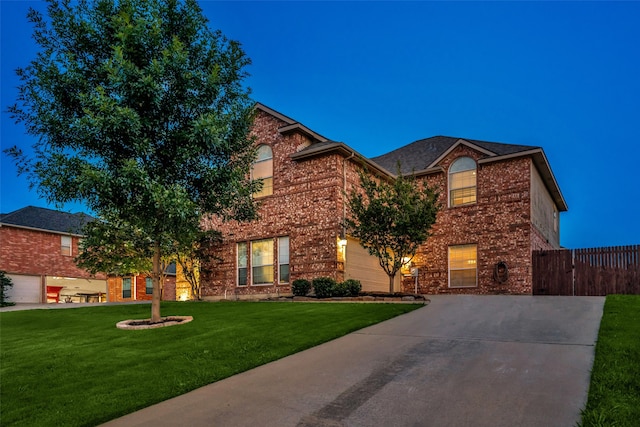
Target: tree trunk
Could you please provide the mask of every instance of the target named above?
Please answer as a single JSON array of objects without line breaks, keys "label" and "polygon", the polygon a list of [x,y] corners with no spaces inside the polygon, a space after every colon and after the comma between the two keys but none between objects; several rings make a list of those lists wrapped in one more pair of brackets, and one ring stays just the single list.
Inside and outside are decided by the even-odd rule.
[{"label": "tree trunk", "polygon": [[160,246],[159,242],[155,242],[154,247],[153,261],[152,272],[153,292],[151,310],[151,323],[159,323],[161,320],[160,308],[161,296],[161,285],[160,281],[161,273],[161,265]]},{"label": "tree trunk", "polygon": [[389,293],[394,293],[394,290],[395,274],[391,275],[392,274],[388,274],[389,280]]}]

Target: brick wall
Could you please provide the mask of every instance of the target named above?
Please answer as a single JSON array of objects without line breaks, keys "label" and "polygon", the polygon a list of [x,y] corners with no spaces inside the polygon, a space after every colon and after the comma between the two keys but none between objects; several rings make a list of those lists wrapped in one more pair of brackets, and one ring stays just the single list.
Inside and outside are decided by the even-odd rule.
[{"label": "brick wall", "polygon": [[[116,277],[112,276],[108,278],[108,302],[120,302],[152,300],[152,294],[146,294],[146,275],[138,275],[133,277],[132,283],[131,296],[130,298],[123,298],[122,289],[123,281],[123,277]],[[176,300],[176,280],[175,276],[166,276],[163,291],[162,300]]]},{"label": "brick wall", "polygon": [[61,235],[53,233],[8,226],[1,226],[0,231],[0,269],[15,274],[57,276],[65,277],[106,279],[104,275],[100,274],[93,276],[88,272],[80,268],[75,264],[74,259],[78,254],[78,247],[79,237],[72,236],[72,255],[68,256],[61,253]]},{"label": "brick wall", "polygon": [[[290,282],[300,278],[310,279],[320,276],[329,276],[339,281],[343,280],[344,266],[337,261],[337,238],[342,232],[341,221],[345,212],[344,197],[345,179],[347,192],[359,186],[360,161],[344,153],[333,152],[318,157],[295,161],[289,157],[311,142],[300,134],[281,135],[277,129],[287,123],[260,111],[253,129],[258,141],[271,145],[274,157],[273,195],[261,198],[260,219],[246,224],[230,223],[222,224],[214,220],[207,221],[204,226],[217,228],[223,232],[224,244],[210,250],[219,260],[202,267],[202,292],[204,298],[235,298],[250,295],[276,295],[290,292]],[[448,208],[448,169],[452,162],[462,156],[469,156],[477,161],[486,156],[465,145],[460,145],[439,162],[442,172],[425,175],[422,181],[440,189],[441,210],[431,236],[414,259],[414,264],[421,270],[418,279],[420,293],[532,294],[531,250],[553,246],[532,223],[532,197],[531,178],[534,166],[530,158],[525,157],[480,164],[477,168],[477,204]],[[273,239],[274,246],[281,235],[290,237],[290,281],[284,284],[237,286],[237,242],[249,242],[260,239]],[[450,288],[448,278],[448,256],[451,245],[477,244],[477,264],[478,286],[473,288]],[[495,265],[501,261],[507,265],[509,275],[507,282],[499,283],[494,279]],[[403,289],[408,292],[414,292],[414,278],[404,278]],[[274,250],[274,264],[277,265],[278,252]]]},{"label": "brick wall", "polygon": [[[478,160],[481,154],[461,145],[440,162],[444,172],[426,176],[426,182],[441,189],[440,200],[443,207],[438,216],[430,237],[413,262],[420,270],[418,281],[420,293],[462,293],[485,294],[503,293],[518,294],[531,294],[532,284],[531,257],[532,246],[543,244],[531,223],[530,171],[533,166],[530,158],[519,158],[481,165],[477,168],[477,203],[468,206],[448,207],[447,185],[448,177],[447,171],[452,161],[461,156],[468,156]],[[477,244],[478,288],[449,288],[448,277],[448,253],[450,245]],[[494,279],[495,265],[501,261],[507,264],[509,276],[507,282],[499,283]],[[405,290],[412,292],[415,286],[413,277],[404,280]]]},{"label": "brick wall", "polygon": [[[343,180],[342,167],[343,157],[337,153],[299,162],[292,160],[290,156],[311,142],[301,134],[282,135],[276,130],[285,124],[272,116],[261,112],[256,119],[253,131],[259,142],[269,144],[273,152],[273,195],[260,198],[259,220],[246,224],[231,222],[223,225],[213,219],[205,222],[205,227],[215,227],[223,232],[224,244],[210,250],[220,260],[202,267],[202,298],[223,297],[231,298],[249,294],[273,295],[290,293],[290,283],[297,278],[309,278],[327,275],[341,281],[341,274],[338,270],[336,239],[341,230],[342,206],[338,203],[342,196]],[[277,266],[277,237],[289,236],[290,242],[290,279],[288,283],[237,287],[236,254],[237,242],[249,242],[261,239],[274,239],[274,262]],[[251,284],[251,267],[247,272]]]}]

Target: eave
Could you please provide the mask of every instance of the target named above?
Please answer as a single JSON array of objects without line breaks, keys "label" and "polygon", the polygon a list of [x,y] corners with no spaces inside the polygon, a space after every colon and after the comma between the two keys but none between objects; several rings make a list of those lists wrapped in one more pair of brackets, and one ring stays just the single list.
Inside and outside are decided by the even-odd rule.
[{"label": "eave", "polygon": [[19,225],[8,223],[0,223],[0,227],[10,227],[28,230],[53,234],[60,235],[76,237],[80,237],[81,238],[86,236],[82,234],[73,233],[69,232],[64,232],[53,230],[46,229],[27,226]]},{"label": "eave", "polygon": [[551,169],[547,158],[542,148],[537,148],[529,150],[500,156],[496,155],[478,160],[480,165],[522,157],[531,157],[534,165],[540,174],[546,187],[553,199],[559,211],[563,212],[568,210],[568,206],[560,189],[556,179]]},{"label": "eave", "polygon": [[367,158],[342,142],[327,142],[329,143],[314,146],[314,145],[291,155],[292,160],[301,161],[308,159],[330,154],[338,154],[350,159],[357,160],[374,171],[379,175],[386,178],[393,178],[397,177],[381,166]]}]

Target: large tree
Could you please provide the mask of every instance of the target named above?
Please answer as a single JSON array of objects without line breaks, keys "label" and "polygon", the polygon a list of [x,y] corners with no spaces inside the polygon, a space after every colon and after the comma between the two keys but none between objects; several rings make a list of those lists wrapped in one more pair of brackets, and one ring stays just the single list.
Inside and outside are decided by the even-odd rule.
[{"label": "large tree", "polygon": [[389,292],[393,293],[395,276],[406,262],[414,257],[420,245],[424,243],[429,236],[429,232],[436,219],[440,206],[438,202],[438,193],[424,183],[420,183],[413,175],[406,176],[402,174],[399,165],[396,179],[377,178],[371,175],[364,169],[359,173],[362,192],[354,188],[347,198],[351,216],[345,219],[345,225],[348,233],[359,241],[362,246],[372,255],[377,257],[381,266],[389,278]]},{"label": "large tree", "polygon": [[[256,155],[249,132],[253,117],[253,103],[244,82],[249,61],[238,42],[228,40],[218,31],[212,31],[195,0],[94,0],[64,1],[48,0],[48,18],[31,8],[27,17],[34,26],[34,38],[41,49],[29,65],[16,71],[21,80],[17,102],[8,109],[17,123],[24,123],[27,133],[37,137],[31,156],[15,146],[7,151],[18,165],[19,173],[27,175],[46,200],[59,204],[81,201],[104,222],[89,229],[88,233],[106,233],[105,225],[117,228],[113,233],[134,238],[127,239],[131,256],[150,256],[152,260],[153,295],[151,321],[160,322],[160,293],[161,261],[186,236],[196,235],[203,216],[212,214],[240,220],[254,218],[255,208],[251,195],[260,184],[248,180],[250,167]],[[96,254],[105,253],[98,239],[88,239],[86,250]]]}]

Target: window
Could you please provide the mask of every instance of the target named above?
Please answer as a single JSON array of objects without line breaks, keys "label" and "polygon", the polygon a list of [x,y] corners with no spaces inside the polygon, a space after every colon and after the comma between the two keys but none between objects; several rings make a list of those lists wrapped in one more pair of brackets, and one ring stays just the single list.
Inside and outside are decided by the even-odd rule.
[{"label": "window", "polygon": [[122,281],[122,297],[123,299],[127,298],[131,298],[131,292],[132,278],[128,277],[129,278],[123,278]]},{"label": "window", "polygon": [[274,248],[273,239],[267,239],[265,240],[255,241],[251,243],[252,285],[269,284],[273,284],[274,280],[274,254],[273,250]]},{"label": "window", "polygon": [[279,283],[289,283],[289,237],[279,237],[278,240],[278,271]]},{"label": "window", "polygon": [[468,287],[477,287],[477,245],[471,244],[469,245],[462,245],[449,247],[449,288]]},{"label": "window", "polygon": [[147,277],[145,280],[145,284],[146,294],[148,295],[152,295],[153,293],[153,280],[151,277]]},{"label": "window", "polygon": [[[238,242],[236,246],[237,250],[237,286],[258,285],[273,285],[289,283],[290,279],[289,251],[290,239],[287,235],[283,237],[264,239],[247,242]],[[251,274],[247,274],[250,270]]]},{"label": "window", "polygon": [[70,236],[61,236],[61,254],[65,256],[71,256],[72,254],[72,237]]},{"label": "window", "polygon": [[259,145],[257,152],[257,158],[253,165],[251,172],[251,180],[262,180],[262,189],[254,194],[254,197],[262,197],[274,194],[273,193],[273,156],[271,147],[267,145]]},{"label": "window", "polygon": [[237,286],[247,286],[247,242],[242,242],[237,244],[237,257],[238,275],[238,279]]},{"label": "window", "polygon": [[476,201],[476,163],[471,157],[461,157],[453,162],[449,169],[449,205],[453,207],[475,203]]}]

